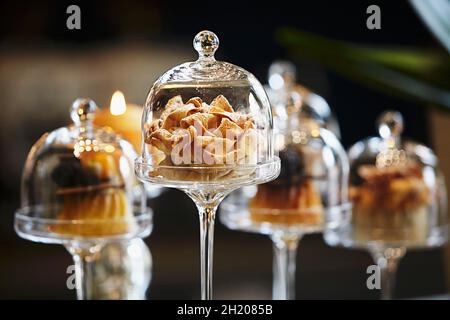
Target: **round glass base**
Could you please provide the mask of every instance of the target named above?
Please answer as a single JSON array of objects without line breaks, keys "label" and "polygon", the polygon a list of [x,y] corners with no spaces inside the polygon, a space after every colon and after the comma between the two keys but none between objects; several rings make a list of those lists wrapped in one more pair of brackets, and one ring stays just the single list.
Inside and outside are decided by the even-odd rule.
[{"label": "round glass base", "polygon": [[218,191],[223,190],[232,190],[244,186],[264,183],[272,180],[276,178],[280,171],[280,159],[277,157],[270,161],[255,165],[220,165],[210,166],[200,165],[178,166],[154,166],[145,162],[142,158],[138,158],[135,163],[135,171],[138,178],[143,181],[153,183],[162,186],[183,189],[197,189],[214,190]]},{"label": "round glass base", "polygon": [[149,208],[134,208],[134,215],[125,219],[100,219],[78,220],[60,220],[53,218],[43,218],[46,217],[56,217],[60,206],[32,206],[22,208],[17,211],[15,215],[14,227],[18,235],[23,238],[31,241],[52,244],[66,244],[72,242],[90,242],[94,243],[107,242],[130,239],[138,237],[146,237],[151,233],[153,225],[153,211]]},{"label": "round glass base", "polygon": [[[225,200],[220,207],[220,219],[222,223],[230,229],[251,232],[268,235],[280,234],[287,235],[300,235],[312,233],[318,233],[323,231],[325,226],[326,215],[330,213],[336,214],[337,211],[345,210],[347,206],[336,206],[326,209],[308,210],[308,212],[304,212],[300,215],[296,210],[249,210],[248,205],[245,205]],[[321,221],[316,223],[310,221],[321,214]]]},{"label": "round glass base", "polygon": [[[324,238],[327,243],[332,246],[340,246],[349,248],[366,249],[377,248],[381,249],[386,248],[398,248],[402,247],[409,250],[414,249],[420,249],[437,247],[441,246],[447,242],[449,234],[448,226],[433,227],[432,229],[420,236],[414,237],[411,233],[406,230],[371,230],[370,233],[365,230],[360,230],[348,223],[332,228],[328,228],[324,234]],[[376,236],[381,234],[388,235],[388,237]]]}]

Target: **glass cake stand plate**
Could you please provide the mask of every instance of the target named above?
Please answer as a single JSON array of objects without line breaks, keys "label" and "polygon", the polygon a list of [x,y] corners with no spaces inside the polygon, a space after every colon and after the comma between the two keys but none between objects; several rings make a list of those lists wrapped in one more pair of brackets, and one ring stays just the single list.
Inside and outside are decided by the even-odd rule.
[{"label": "glass cake stand plate", "polygon": [[[355,231],[351,224],[348,224],[337,229],[330,228],[324,235],[327,243],[331,245],[341,246],[347,248],[365,249],[378,248],[382,249],[393,248],[397,248],[401,247],[409,250],[439,247],[446,243],[449,235],[449,227],[446,225],[433,228],[426,237],[426,239],[414,241],[410,239],[404,240],[379,240],[375,239],[359,240],[354,236]],[[409,232],[408,229],[401,230],[397,229],[380,229],[370,229],[371,234],[391,233],[392,234],[399,235],[404,234],[406,239]]]},{"label": "glass cake stand plate", "polygon": [[[48,218],[40,218],[45,215],[56,217],[60,209],[60,206],[40,206],[25,207],[16,211],[14,226],[17,233],[23,238],[31,241],[52,244],[66,244],[72,242],[84,242],[86,241],[96,243],[132,239],[138,237],[146,237],[151,233],[153,225],[153,214],[151,208],[134,208],[134,217],[129,221],[125,221],[121,219],[113,220],[98,219],[80,220],[61,220]],[[130,224],[130,230],[124,233],[110,234],[105,234],[103,231],[96,234],[95,230],[109,230],[123,226],[124,222]],[[77,230],[94,230],[88,234],[81,236],[77,234]],[[66,231],[57,233],[58,229]]]},{"label": "glass cake stand plate", "polygon": [[[141,180],[166,187],[182,189],[199,189],[224,190],[231,191],[237,188],[245,186],[264,183],[272,180],[278,176],[280,168],[280,159],[274,156],[274,159],[265,163],[254,165],[231,165],[209,166],[202,165],[170,166],[155,166],[146,162],[142,158],[138,158],[135,163],[135,168],[136,174]],[[184,175],[183,179],[176,178]]]},{"label": "glass cake stand plate", "polygon": [[[279,215],[292,215],[299,214],[297,210],[258,209],[252,209],[251,212],[247,205],[236,203],[232,203],[228,201],[224,201],[220,208],[220,219],[222,223],[232,230],[239,230],[267,235],[271,236],[275,234],[294,235],[301,234],[320,233],[325,229],[326,220],[321,224],[296,223],[294,222],[285,223],[262,221],[256,221],[251,217],[251,213],[258,214],[261,218],[265,215],[272,217]],[[349,216],[351,209],[351,203],[339,205],[326,209],[321,208],[319,209],[310,208],[306,214],[315,215],[322,212],[326,216],[330,214],[335,214],[338,212],[344,216]]]}]

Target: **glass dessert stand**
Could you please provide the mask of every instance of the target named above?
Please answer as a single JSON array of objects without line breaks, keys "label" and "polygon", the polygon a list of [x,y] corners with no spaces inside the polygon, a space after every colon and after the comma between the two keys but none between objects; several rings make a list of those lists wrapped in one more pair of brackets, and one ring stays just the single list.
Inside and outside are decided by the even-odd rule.
[{"label": "glass dessert stand", "polygon": [[[53,214],[56,215],[60,212],[60,205],[46,207],[42,206],[30,207],[23,208],[17,211],[15,215],[15,229],[19,236],[29,241],[51,244],[59,244],[64,246],[72,256],[75,264],[76,285],[77,291],[77,298],[81,300],[96,298],[95,293],[95,287],[92,267],[96,262],[103,248],[106,245],[148,236],[151,232],[152,228],[152,212],[150,208],[135,208],[133,226],[125,233],[109,235],[102,235],[107,230],[119,230],[123,229],[123,220],[119,219],[115,221],[114,218],[105,222],[105,219],[97,220],[93,219],[89,221],[79,220],[62,221],[57,219],[45,218],[39,218],[39,217]],[[89,230],[90,235],[83,236],[79,236],[80,230]],[[74,230],[69,233],[61,233],[57,230]]]},{"label": "glass dessert stand", "polygon": [[353,203],[352,215],[349,219],[337,215],[333,217],[325,233],[325,239],[328,244],[369,250],[381,273],[381,299],[392,299],[398,263],[408,250],[432,248],[442,246],[448,239],[447,204],[445,183],[438,167],[437,159],[432,150],[418,143],[401,139],[403,120],[399,112],[389,111],[381,115],[378,121],[379,137],[372,137],[357,143],[349,149],[350,171],[350,196]]},{"label": "glass dessert stand", "polygon": [[[246,188],[231,194],[224,202],[221,208],[221,221],[231,229],[260,233],[269,235],[274,245],[274,268],[273,299],[295,299],[295,282],[296,254],[299,241],[303,235],[322,231],[329,215],[337,215],[336,211],[349,211],[346,207],[348,200],[347,194],[348,162],[346,154],[335,134],[326,127],[333,127],[328,106],[325,101],[325,112],[316,104],[310,104],[312,95],[304,90],[301,94],[295,82],[295,70],[291,64],[279,62],[272,65],[269,74],[269,97],[272,103],[272,111],[274,115],[274,147],[281,160],[281,170],[278,178],[268,183]],[[346,213],[339,213],[339,216],[346,216]]]},{"label": "glass dessert stand", "polygon": [[280,169],[280,159],[274,155],[272,143],[273,137],[273,125],[270,104],[262,86],[252,74],[245,70],[229,63],[215,60],[214,54],[220,44],[216,35],[209,31],[202,31],[195,36],[193,45],[198,54],[198,60],[191,62],[186,62],[167,71],[154,83],[149,93],[145,104],[142,124],[143,140],[142,156],[135,163],[136,176],[142,181],[182,190],[194,201],[198,209],[200,218],[201,278],[201,299],[212,299],[212,268],[214,223],[217,207],[226,195],[237,188],[248,185],[264,183],[277,177]]},{"label": "glass dessert stand", "polygon": [[[214,226],[217,208],[223,199],[232,191],[244,186],[263,183],[275,179],[279,172],[280,168],[280,162],[277,158],[271,162],[255,166],[226,166],[222,168],[212,170],[211,167],[156,167],[147,165],[137,160],[136,165],[137,175],[144,181],[154,183],[162,186],[179,189],[186,193],[194,202],[198,210],[200,221],[200,247],[201,269],[201,299],[208,300],[212,298],[213,271],[213,248]],[[157,172],[160,170],[169,170],[170,176],[189,174],[195,172],[194,176],[200,180],[171,180],[159,175],[153,177],[153,172]],[[233,170],[238,177],[214,181],[212,171],[221,171],[223,170]]]},{"label": "glass dessert stand", "polygon": [[277,209],[251,208],[250,200],[255,196],[256,191],[254,187],[246,187],[241,190],[237,191],[229,196],[222,204],[220,208],[220,219],[222,223],[230,229],[262,234],[269,236],[273,243],[273,280],[272,295],[274,300],[291,300],[295,299],[296,269],[296,257],[299,243],[302,237],[307,234],[317,233],[321,233],[324,228],[323,216],[334,215],[340,215],[345,216],[349,214],[351,207],[349,203],[325,209],[321,206],[311,206],[306,209]]},{"label": "glass dessert stand", "polygon": [[92,121],[95,114],[96,104],[90,99],[78,99],[72,104],[71,115],[74,124],[45,134],[34,144],[27,158],[23,172],[22,181],[21,207],[15,213],[15,229],[19,236],[30,241],[64,245],[74,258],[77,294],[79,299],[95,299],[93,266],[99,257],[102,248],[107,244],[148,236],[152,228],[152,211],[147,207],[144,187],[135,180],[133,168],[132,146],[110,131],[93,126]]}]

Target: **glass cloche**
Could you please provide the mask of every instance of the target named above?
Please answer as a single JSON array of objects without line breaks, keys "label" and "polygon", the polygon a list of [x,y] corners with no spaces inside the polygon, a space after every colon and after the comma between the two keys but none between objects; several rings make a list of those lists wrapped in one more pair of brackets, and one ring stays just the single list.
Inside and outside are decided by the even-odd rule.
[{"label": "glass cloche", "polygon": [[93,126],[92,121],[96,107],[92,100],[78,99],[73,103],[71,114],[73,124],[43,135],[33,146],[27,158],[23,173],[21,195],[21,207],[16,214],[16,229],[20,235],[31,240],[50,243],[60,243],[67,240],[92,238],[129,237],[146,232],[149,221],[142,186],[136,183],[133,172],[133,162],[135,153],[131,145],[127,141],[120,139],[111,131]]},{"label": "glass cloche", "polygon": [[181,64],[166,72],[154,83],[146,100],[143,118],[143,140],[142,156],[137,162],[137,174],[142,180],[153,182],[171,187],[187,187],[194,183],[199,187],[199,182],[207,188],[213,187],[221,189],[259,182],[274,178],[277,171],[278,158],[274,156],[272,136],[272,118],[270,105],[265,92],[259,81],[249,72],[232,64],[215,60],[214,55],[220,43],[214,32],[202,31],[195,38],[193,44],[199,55],[198,60]]},{"label": "glass cloche", "polygon": [[302,111],[300,116],[313,119],[320,123],[323,127],[331,131],[340,139],[340,129],[335,116],[326,100],[321,96],[313,92],[300,84],[296,83],[296,68],[294,64],[288,61],[279,60],[272,63],[269,68],[268,75],[268,84],[265,88],[272,106],[273,116],[283,120],[296,114],[301,107]]},{"label": "glass cloche", "polygon": [[[76,264],[86,262],[86,258],[100,250],[106,242],[146,236],[150,233],[152,222],[152,213],[146,205],[146,199],[143,187],[134,177],[134,160],[137,156],[131,144],[115,135],[111,130],[95,127],[92,123],[96,108],[95,102],[88,99],[77,99],[73,104],[71,110],[72,124],[45,134],[34,144],[29,153],[23,171],[21,191],[21,207],[17,211],[15,217],[15,229],[20,236],[26,239],[39,242],[64,244],[74,256]],[[87,288],[80,288],[79,298],[89,298]]]},{"label": "glass cloche", "polygon": [[[222,209],[229,208],[226,220],[230,219],[227,224],[231,226],[238,224],[262,233],[271,234],[279,232],[291,233],[322,230],[327,219],[327,214],[332,215],[345,207],[347,212],[349,207],[348,194],[348,181],[349,165],[345,151],[334,133],[324,127],[324,121],[317,113],[310,113],[311,109],[301,106],[287,116],[285,111],[281,111],[282,103],[273,106],[279,110],[274,117],[275,142],[274,147],[281,160],[281,172],[278,178],[268,183],[252,187],[248,187],[235,192],[225,200]],[[291,109],[290,97],[284,101],[284,109]],[[245,212],[239,209],[245,207]]]},{"label": "glass cloche", "polygon": [[276,103],[273,103],[275,140],[274,148],[281,160],[281,172],[277,179],[265,184],[244,188],[233,193],[222,203],[220,216],[221,220],[228,228],[260,233],[269,235],[274,243],[274,278],[273,295],[274,299],[294,299],[295,275],[295,256],[299,240],[303,234],[322,231],[331,216],[347,216],[350,208],[348,201],[348,175],[349,167],[346,153],[335,134],[326,128],[324,119],[309,106],[296,99],[296,94],[280,94]]},{"label": "glass cloche", "polygon": [[348,152],[350,164],[350,197],[353,204],[351,219],[344,219],[336,215],[325,235],[328,244],[368,249],[381,271],[381,298],[392,299],[395,282],[395,275],[398,263],[409,249],[441,246],[448,238],[447,204],[446,191],[443,177],[439,169],[437,157],[430,148],[402,137],[403,121],[400,112],[386,111],[378,118],[378,128],[379,136],[367,138],[353,145]]},{"label": "glass cloche", "polygon": [[162,75],[153,85],[146,100],[142,122],[143,140],[142,155],[136,162],[136,174],[141,180],[183,190],[191,197],[198,207],[201,219],[202,279],[202,299],[211,299],[212,234],[216,208],[226,194],[242,186],[267,182],[275,178],[279,172],[279,158],[274,154],[273,141],[273,123],[270,105],[262,85],[251,73],[230,63],[217,61],[214,55],[219,46],[219,41],[216,35],[209,31],[202,31],[195,36],[193,44],[199,56],[196,61],[182,64],[171,69]]},{"label": "glass cloche", "polygon": [[[367,138],[353,145],[348,152],[351,169],[350,180],[350,194],[353,204],[353,208],[351,224],[338,229],[341,233],[338,239],[344,245],[354,245],[383,244],[387,246],[396,246],[417,247],[442,244],[447,237],[446,191],[443,177],[438,167],[438,159],[431,149],[419,143],[402,138],[403,120],[400,113],[393,111],[387,111],[381,115],[378,121],[378,128],[379,136]],[[333,232],[329,236],[333,243]]]}]

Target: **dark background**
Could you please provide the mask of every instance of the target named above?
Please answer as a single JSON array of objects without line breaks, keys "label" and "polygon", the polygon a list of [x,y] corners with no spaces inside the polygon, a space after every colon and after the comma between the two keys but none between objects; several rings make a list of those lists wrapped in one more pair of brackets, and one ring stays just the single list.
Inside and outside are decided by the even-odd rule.
[{"label": "dark background", "polygon": [[[120,85],[129,90],[134,103],[142,104],[151,85],[162,71],[184,61],[158,65],[158,72],[145,72],[146,66],[139,67],[143,75],[136,81],[96,83],[85,91],[73,89],[57,93],[50,85],[56,80],[43,68],[32,74],[29,66],[39,66],[44,56],[53,73],[52,62],[64,57],[61,69],[83,55],[87,64],[101,63],[102,54],[122,48],[162,48],[159,52],[170,54],[179,49],[192,60],[195,56],[191,46],[193,36],[202,29],[213,30],[220,38],[219,58],[244,67],[265,83],[268,66],[274,59],[289,58],[284,49],[274,41],[274,31],[281,26],[290,26],[332,38],[355,43],[433,47],[439,46],[407,1],[277,1],[268,3],[239,1],[185,1],[180,4],[172,1],[100,1],[72,2],[47,0],[34,2],[14,1],[2,3],[0,15],[0,93],[4,103],[0,108],[4,113],[0,144],[0,298],[26,298],[73,299],[75,294],[66,288],[66,267],[72,262],[62,246],[36,244],[18,238],[13,229],[13,215],[19,204],[20,172],[29,149],[42,133],[67,124],[69,104],[78,96],[89,94],[101,105],[107,104],[111,93]],[[198,221],[193,203],[182,192],[171,190],[154,200],[155,220],[154,232],[146,241],[152,252],[154,260],[153,282],[148,293],[148,298],[199,298]],[[381,94],[340,77],[314,62],[305,60],[298,64],[298,81],[325,97],[339,119],[344,147],[348,147],[361,138],[375,134],[374,122],[378,114],[387,107],[397,109],[404,115],[406,126],[405,135],[432,146],[428,128],[428,113],[423,106]],[[378,292],[366,289],[366,267],[373,263],[368,253],[327,247],[319,234],[305,237],[300,246],[298,258],[297,298],[378,298]],[[228,230],[219,223],[216,229],[215,264],[215,298],[271,298],[271,243],[267,237]],[[439,249],[408,253],[401,263],[398,278],[397,297],[404,298],[446,293],[443,252]],[[82,12],[82,30],[66,29],[66,7],[71,4],[79,4]],[[366,29],[366,7],[371,4],[379,4],[382,12],[382,30]],[[70,72],[62,71],[67,82],[84,81],[82,76],[72,80]],[[24,77],[37,86],[20,83]],[[14,95],[7,88],[15,88]]]}]

